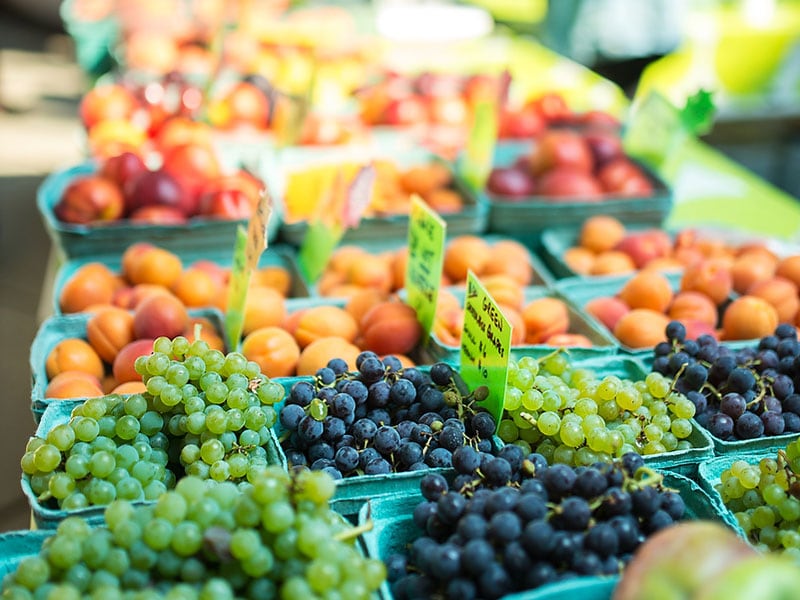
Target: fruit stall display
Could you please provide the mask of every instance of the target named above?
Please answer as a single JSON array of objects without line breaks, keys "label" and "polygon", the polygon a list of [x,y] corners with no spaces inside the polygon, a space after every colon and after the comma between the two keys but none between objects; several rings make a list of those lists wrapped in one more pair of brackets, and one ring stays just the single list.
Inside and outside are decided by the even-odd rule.
[{"label": "fruit stall display", "polygon": [[[629,599],[647,597],[689,559],[674,549],[724,553],[726,565],[675,585],[707,589],[706,600],[732,600],[730,580],[747,589],[759,574],[773,574],[776,588],[796,589],[800,554],[798,342],[800,253],[766,239],[735,241],[725,233],[662,229],[672,206],[672,189],[623,148],[624,122],[606,110],[573,106],[556,90],[520,93],[517,77],[494,69],[403,73],[381,64],[381,52],[368,53],[354,16],[336,7],[288,11],[285,2],[117,3],[105,13],[101,3],[67,2],[63,14],[114,23],[115,42],[107,48],[118,69],[88,89],[79,108],[89,162],[52,174],[38,192],[43,221],[64,259],[53,283],[53,316],[42,324],[30,350],[34,434],[20,453],[21,485],[39,532],[0,534],[4,598],[387,598]],[[430,322],[414,309],[413,253],[417,198],[441,217],[445,229]],[[476,344],[498,347],[506,361],[503,386],[476,384],[463,348],[473,341],[464,321],[491,316],[511,324],[507,348],[488,334]],[[496,143],[485,156],[485,182],[472,179],[470,137],[487,102],[495,104]],[[264,209],[263,198],[271,199],[264,253],[248,221]],[[484,288],[492,303],[476,318],[470,276]],[[324,259],[315,278],[306,261],[316,252]],[[335,242],[327,249],[315,237],[324,227]],[[327,37],[320,39],[319,10],[329,17]],[[241,324],[230,325],[241,301]]]}]

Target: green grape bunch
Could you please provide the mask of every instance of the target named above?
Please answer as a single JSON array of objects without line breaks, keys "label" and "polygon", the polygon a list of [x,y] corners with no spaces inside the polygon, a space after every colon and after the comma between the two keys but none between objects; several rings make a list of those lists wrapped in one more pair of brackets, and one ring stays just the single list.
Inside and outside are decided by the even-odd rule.
[{"label": "green grape bunch", "polygon": [[277,419],[274,405],[283,399],[283,387],[262,374],[257,364],[237,352],[226,353],[211,349],[203,339],[190,342],[182,336],[171,340],[163,337],[155,340],[153,352],[136,360],[135,367],[146,387],[145,393],[126,396],[112,395],[90,399],[73,410],[68,423],[56,425],[42,437],[30,438],[21,461],[22,470],[40,501],[54,503],[61,509],[72,510],[94,505],[106,505],[118,498],[132,501],[156,499],[185,475],[218,481],[244,482],[250,470],[277,460],[269,448],[275,444],[271,428]]},{"label": "green grape bunch", "polygon": [[750,542],[762,551],[770,551],[785,554],[800,562],[800,444],[796,439],[772,456],[749,460],[736,460],[720,474],[720,481],[715,487],[727,508],[731,510]]},{"label": "green grape bunch", "polygon": [[304,600],[308,598],[367,600],[383,582],[387,573],[382,562],[362,556],[354,542],[359,532],[329,508],[329,501],[335,490],[335,482],[325,473],[306,470],[289,473],[278,466],[260,466],[250,470],[244,483],[218,482],[187,476],[153,503],[138,504],[116,499],[105,508],[105,525],[91,528],[83,518],[74,515],[63,520],[52,537],[46,539],[39,554],[26,558],[3,580],[2,598],[10,600],[76,600],[83,598],[110,600],[218,600],[280,598],[286,600]]},{"label": "green grape bunch", "polygon": [[692,448],[689,438],[693,431],[694,404],[681,393],[675,390],[672,381],[657,373],[649,373],[644,380],[635,381],[611,375],[600,377],[593,370],[572,367],[563,352],[557,351],[541,358],[525,357],[509,363],[508,382],[504,399],[504,415],[499,425],[498,436],[505,442],[521,445],[526,452],[539,452],[549,461],[578,466],[618,458],[629,452],[650,455]]}]

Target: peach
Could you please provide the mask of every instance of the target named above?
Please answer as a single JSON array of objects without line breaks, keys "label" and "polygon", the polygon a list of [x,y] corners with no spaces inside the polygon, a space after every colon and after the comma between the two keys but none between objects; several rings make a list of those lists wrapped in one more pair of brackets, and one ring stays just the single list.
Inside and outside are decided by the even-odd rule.
[{"label": "peach", "polygon": [[722,316],[722,333],[721,338],[725,340],[739,340],[759,338],[771,334],[779,323],[778,314],[775,308],[765,299],[753,296],[745,295],[737,298],[727,307]]},{"label": "peach", "polygon": [[77,338],[67,338],[57,343],[49,353],[45,362],[47,377],[52,378],[58,374],[67,371],[81,371],[100,379],[104,373],[104,368],[100,357],[88,342]]},{"label": "peach", "polygon": [[666,327],[670,321],[668,317],[660,312],[645,308],[640,308],[632,310],[620,318],[614,328],[613,333],[622,344],[634,348],[642,348],[653,347],[658,343],[666,340]]},{"label": "peach", "polygon": [[163,295],[173,295],[168,289],[160,285],[154,284],[139,284],[130,288],[130,293],[120,298],[124,300],[127,299],[127,306],[120,305],[119,307],[134,310],[146,299],[154,296]]},{"label": "peach", "polygon": [[569,312],[567,306],[562,300],[552,297],[542,297],[527,304],[522,311],[522,316],[526,326],[526,344],[540,344],[553,335],[567,332],[569,328]]},{"label": "peach", "polygon": [[566,347],[576,347],[591,348],[593,345],[590,339],[583,334],[571,333],[563,333],[559,334],[556,334],[546,339],[544,343],[549,346]]},{"label": "peach", "polygon": [[258,363],[262,372],[269,377],[283,377],[292,376],[295,372],[300,355],[300,348],[292,335],[282,328],[273,326],[257,329],[243,339],[241,351],[248,360],[252,360]]},{"label": "peach", "polygon": [[131,271],[125,274],[126,278],[133,284],[147,283],[159,285],[169,288],[173,285],[180,275],[183,267],[180,258],[173,253],[157,247],[144,250],[133,263]]},{"label": "peach", "polygon": [[243,330],[244,335],[262,327],[279,326],[286,317],[285,299],[279,292],[272,288],[261,286],[251,286],[248,290],[245,306]]},{"label": "peach", "polygon": [[212,305],[215,297],[219,288],[214,278],[209,273],[197,268],[190,268],[181,272],[173,283],[171,287],[172,292],[188,307],[200,307]]},{"label": "peach", "polygon": [[684,325],[686,329],[686,339],[696,339],[702,335],[709,335],[719,340],[719,333],[714,325],[710,325],[704,321],[689,319],[679,319]]},{"label": "peach", "polygon": [[64,313],[82,312],[88,306],[100,304],[110,304],[116,290],[119,286],[118,281],[112,272],[104,265],[100,263],[88,263],[80,268],[65,284],[60,293],[59,302],[61,309]]},{"label": "peach", "polygon": [[126,395],[135,394],[142,394],[146,392],[146,385],[141,381],[129,381],[117,385],[108,392],[114,394]]},{"label": "peach", "polygon": [[310,376],[315,374],[318,369],[327,365],[328,361],[334,358],[341,358],[348,364],[349,370],[355,370],[355,361],[361,350],[344,338],[337,336],[317,338],[309,344],[301,351],[297,366],[297,376]]},{"label": "peach", "polygon": [[134,318],[130,312],[116,307],[106,307],[92,316],[87,323],[87,337],[90,344],[105,362],[112,364],[120,349],[135,339],[133,324]]},{"label": "peach", "polygon": [[789,256],[779,261],[775,273],[775,275],[788,279],[800,288],[800,255],[792,255],[794,256]]},{"label": "peach", "polygon": [[779,322],[793,323],[800,307],[800,299],[798,296],[798,287],[791,281],[785,278],[776,276],[768,280],[757,282],[747,290],[747,295],[759,297],[770,303],[777,311]]},{"label": "peach", "polygon": [[170,294],[151,296],[142,301],[135,309],[133,319],[133,327],[136,338],[156,338],[162,336],[173,338],[185,331],[189,322],[189,317],[186,309],[179,299]]},{"label": "peach", "polygon": [[618,298],[614,297],[599,297],[589,301],[584,307],[584,310],[599,321],[612,332],[619,319],[631,310],[627,304]]},{"label": "peach", "polygon": [[719,259],[707,259],[703,261],[687,266],[681,280],[680,291],[697,291],[705,294],[718,306],[728,299],[733,289],[733,276],[725,264]]},{"label": "peach", "polygon": [[683,291],[675,294],[669,307],[667,313],[670,319],[677,320],[684,322],[689,321],[697,321],[705,323],[714,328],[718,321],[718,312],[717,307],[711,299],[706,295],[700,292],[690,291]]},{"label": "peach", "polygon": [[318,306],[307,309],[299,320],[297,328],[294,333],[296,340],[302,349],[315,340],[326,337],[337,336],[350,342],[354,341],[358,332],[358,325],[354,318],[344,309],[336,306]]},{"label": "peach", "polygon": [[565,263],[574,273],[582,275],[588,275],[592,272],[595,260],[595,254],[591,250],[578,246],[567,248],[563,254],[562,258]]},{"label": "peach", "polygon": [[469,235],[464,235],[455,238],[448,243],[445,252],[443,268],[445,274],[451,281],[456,282],[465,281],[469,269],[477,275],[481,273],[491,256],[491,250],[489,244],[480,237]]},{"label": "peach", "polygon": [[521,286],[526,286],[531,284],[533,277],[533,270],[531,266],[529,252],[525,246],[515,240],[500,240],[491,245],[489,258],[483,269],[483,275],[505,275],[512,278]]},{"label": "peach", "polygon": [[368,288],[359,288],[356,292],[349,296],[345,309],[354,319],[358,324],[365,314],[374,306],[388,299],[388,295],[376,289]]},{"label": "peach", "polygon": [[670,304],[673,294],[668,278],[656,271],[644,270],[639,272],[626,282],[618,293],[619,298],[632,309],[641,308],[648,308],[655,311],[664,312]]},{"label": "peach", "polygon": [[193,263],[190,268],[200,270],[206,273],[215,281],[215,285],[219,288],[227,287],[229,279],[229,271],[215,262],[209,260],[201,259]]},{"label": "peach", "polygon": [[657,258],[662,258],[667,256],[671,253],[672,243],[668,235],[664,231],[656,229],[649,230],[627,234],[613,249],[624,252],[629,255],[638,269],[642,268],[649,262]]},{"label": "peach", "polygon": [[141,376],[134,370],[134,361],[140,356],[152,354],[154,339],[138,339],[128,344],[121,349],[117,355],[112,366],[112,370],[114,377],[119,384],[131,381],[141,381]]},{"label": "peach", "polygon": [[359,324],[362,332],[362,345],[365,350],[371,350],[379,354],[407,354],[416,346],[422,335],[422,328],[417,319],[415,310],[408,305],[395,301],[387,301],[373,306],[362,318]]},{"label": "peach", "polygon": [[58,374],[49,381],[44,394],[45,398],[55,398],[60,399],[98,397],[103,395],[103,391],[99,379],[93,375],[79,371],[65,371]]},{"label": "peach", "polygon": [[601,253],[596,256],[594,260],[589,275],[602,275],[619,274],[634,271],[636,268],[632,259],[627,253],[615,250],[609,250]]},{"label": "peach", "polygon": [[374,288],[380,291],[387,293],[391,291],[394,283],[394,278],[387,260],[383,257],[366,254],[360,260],[350,265],[347,275],[349,282],[357,286]]},{"label": "peach", "polygon": [[773,277],[777,267],[776,263],[769,258],[759,253],[749,253],[735,259],[731,269],[734,290],[740,294],[744,294],[754,285],[759,282],[765,281]]},{"label": "peach", "polygon": [[579,245],[593,252],[598,253],[613,249],[625,237],[626,231],[624,224],[614,217],[605,215],[599,215],[589,218],[583,223],[579,235]]}]

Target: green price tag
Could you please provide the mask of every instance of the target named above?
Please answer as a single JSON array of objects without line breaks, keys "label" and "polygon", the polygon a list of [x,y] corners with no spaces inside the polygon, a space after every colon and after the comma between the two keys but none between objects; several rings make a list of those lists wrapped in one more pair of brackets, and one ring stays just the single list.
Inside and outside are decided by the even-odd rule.
[{"label": "green price tag", "polygon": [[298,254],[298,268],[307,282],[316,282],[323,272],[344,233],[341,227],[332,226],[320,220],[309,222],[308,229]]},{"label": "green price tag", "polygon": [[469,186],[475,190],[483,189],[491,171],[496,140],[498,131],[496,103],[489,101],[483,101],[476,106],[474,120],[465,151],[459,166],[460,173]]},{"label": "green price tag", "polygon": [[235,349],[240,338],[243,326],[244,316],[248,287],[252,272],[257,266],[260,256],[267,247],[267,227],[272,214],[272,207],[271,198],[264,189],[255,213],[250,219],[247,231],[240,225],[237,229],[237,233],[234,248],[233,263],[228,292],[228,306],[225,317],[225,330],[229,347]]},{"label": "green price tag", "polygon": [[406,278],[407,302],[416,312],[418,320],[423,328],[426,338],[432,328],[435,316],[443,263],[446,232],[446,222],[418,196],[414,195],[411,199],[410,221],[408,232],[408,259],[406,267]]},{"label": "green price tag", "polygon": [[681,114],[666,98],[654,91],[646,97],[632,112],[628,119],[623,136],[623,143],[626,153],[633,157],[641,160],[657,170],[689,136],[683,124]]},{"label": "green price tag", "polygon": [[510,354],[512,326],[472,271],[468,272],[460,353],[460,373],[466,384],[473,390],[480,386],[486,386],[489,391],[488,397],[480,403],[485,408],[494,416],[497,423],[501,421]]}]

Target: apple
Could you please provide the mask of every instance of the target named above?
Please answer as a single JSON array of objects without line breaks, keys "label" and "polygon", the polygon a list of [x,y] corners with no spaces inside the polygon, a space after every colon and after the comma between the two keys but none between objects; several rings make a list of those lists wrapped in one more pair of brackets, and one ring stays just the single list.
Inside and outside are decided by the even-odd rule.
[{"label": "apple", "polygon": [[141,207],[155,205],[166,206],[174,208],[181,212],[184,216],[190,216],[196,212],[196,200],[183,187],[180,182],[162,168],[154,171],[147,171],[130,181],[125,190],[125,199],[128,213],[133,213]]},{"label": "apple", "polygon": [[102,121],[117,120],[129,120],[139,107],[139,103],[133,93],[120,84],[110,84],[96,87],[86,93],[80,103],[79,108],[79,115],[86,129],[90,129],[96,124]]},{"label": "apple", "polygon": [[140,208],[131,213],[128,218],[131,222],[158,225],[179,225],[186,224],[187,220],[186,216],[178,209],[170,206],[156,205],[148,205]]},{"label": "apple", "polygon": [[215,153],[210,145],[190,144],[182,144],[174,147],[165,152],[162,169],[176,179],[191,197],[193,202],[198,203],[204,184],[209,180],[219,176],[222,169]]},{"label": "apple", "polygon": [[77,178],[66,187],[54,208],[54,212],[57,218],[64,222],[78,224],[86,224],[99,221],[112,221],[120,218],[123,214],[125,203],[122,193],[117,185],[107,178],[97,175],[91,175]]},{"label": "apple", "polygon": [[233,220],[244,219],[249,219],[253,213],[253,209],[249,197],[241,190],[232,189],[210,192],[201,197],[200,202],[199,215],[222,219],[229,219]]},{"label": "apple", "polygon": [[541,136],[531,155],[531,164],[534,175],[539,175],[557,167],[568,167],[574,170],[583,172],[588,174],[592,172],[594,165],[591,149],[582,135],[570,130],[563,129],[561,130],[549,130]]},{"label": "apple", "polygon": [[99,171],[99,174],[107,178],[115,183],[123,190],[128,181],[136,177],[148,169],[139,153],[130,152],[123,152],[123,153],[110,157],[104,162]]},{"label": "apple", "polygon": [[491,193],[515,198],[519,198],[532,195],[535,190],[533,178],[527,173],[518,168],[511,167],[509,168],[496,168],[492,170],[487,182],[487,190]]},{"label": "apple", "polygon": [[598,202],[603,200],[603,190],[592,175],[582,170],[567,166],[560,166],[545,173],[538,181],[537,193],[545,196],[558,197],[566,197],[587,202]]}]

